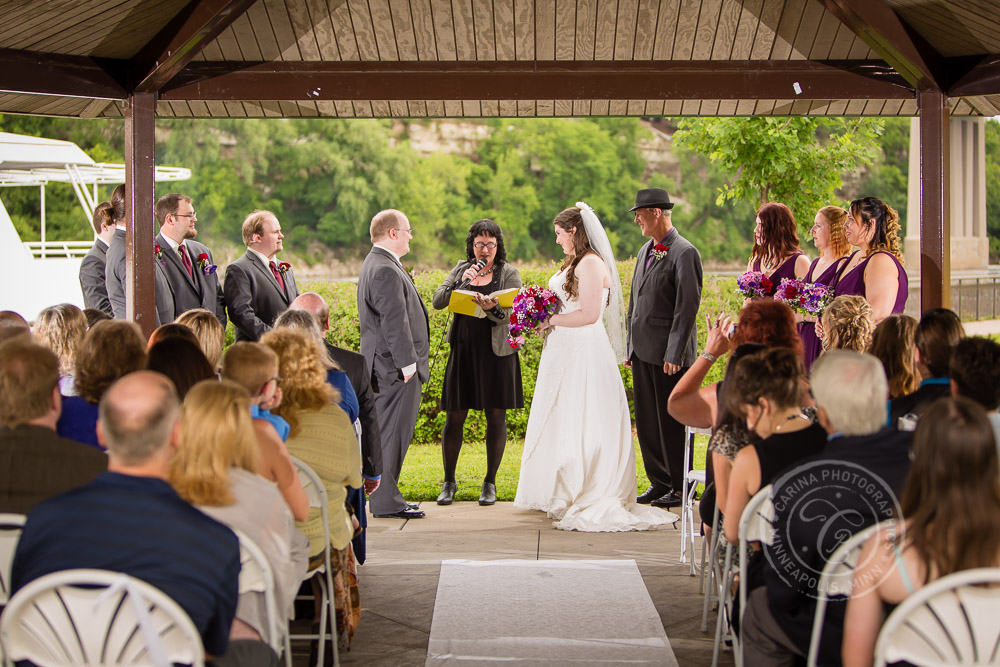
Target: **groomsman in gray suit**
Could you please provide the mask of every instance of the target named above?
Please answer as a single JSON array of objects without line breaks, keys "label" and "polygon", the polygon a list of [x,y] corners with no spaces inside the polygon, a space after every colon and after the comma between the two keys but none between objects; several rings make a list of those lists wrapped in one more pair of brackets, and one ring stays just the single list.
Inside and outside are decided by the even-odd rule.
[{"label": "groomsman in gray suit", "polygon": [[420,403],[422,383],[429,380],[429,321],[427,311],[412,280],[403,268],[400,258],[408,252],[412,231],[411,224],[401,211],[390,209],[377,213],[371,221],[370,232],[373,247],[363,263],[358,282],[358,309],[361,332],[361,353],[371,374],[382,444],[382,474],[380,486],[371,496],[371,509],[374,517],[423,518],[424,512],[407,503],[398,489],[398,481],[404,458],[413,436]]},{"label": "groomsman in gray suit", "polygon": [[632,368],[636,429],[650,488],[636,500],[659,507],[669,507],[682,504],[679,495],[686,472],[683,468],[685,427],[668,414],[667,405],[671,391],[696,358],[697,348],[696,322],[701,296],[703,273],[700,255],[697,249],[679,234],[671,221],[672,203],[667,192],[658,188],[638,190],[633,211],[644,236],[651,237],[637,255],[628,312],[627,367]]},{"label": "groomsman in gray suit", "polygon": [[92,247],[82,260],[79,272],[79,278],[83,295],[85,307],[101,310],[109,315],[113,313],[106,286],[106,255],[116,228],[113,218],[111,203],[106,201],[98,205],[93,214],[92,223],[97,237]]},{"label": "groomsman in gray suit", "polygon": [[211,251],[204,245],[195,241],[197,216],[190,198],[181,194],[171,193],[160,197],[155,206],[155,216],[160,225],[160,232],[155,238],[155,242],[161,249],[163,272],[173,294],[174,318],[189,310],[203,308],[216,315],[224,328],[227,322],[224,298]]}]

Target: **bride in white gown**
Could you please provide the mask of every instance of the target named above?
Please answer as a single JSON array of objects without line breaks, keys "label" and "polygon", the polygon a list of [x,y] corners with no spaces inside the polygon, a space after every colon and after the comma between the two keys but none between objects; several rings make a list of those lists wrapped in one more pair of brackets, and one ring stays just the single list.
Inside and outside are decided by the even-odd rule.
[{"label": "bride in white gown", "polygon": [[556,240],[568,256],[560,271],[550,278],[549,286],[558,296],[563,307],[545,326],[551,328],[540,361],[526,434],[515,507],[543,510],[556,521],[555,528],[593,532],[648,530],[677,521],[675,514],[636,503],[635,455],[627,400],[618,365],[624,354],[624,310],[621,287],[608,237],[593,211],[583,202],[563,211],[554,220]]}]

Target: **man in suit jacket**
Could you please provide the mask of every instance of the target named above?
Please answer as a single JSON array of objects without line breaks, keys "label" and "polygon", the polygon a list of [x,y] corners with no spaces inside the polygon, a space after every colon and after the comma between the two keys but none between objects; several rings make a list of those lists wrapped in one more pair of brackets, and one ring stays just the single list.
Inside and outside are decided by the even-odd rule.
[{"label": "man in suit jacket", "polygon": [[155,240],[162,250],[164,275],[173,295],[174,318],[189,310],[203,308],[215,314],[225,328],[227,322],[224,298],[211,251],[204,245],[195,241],[197,217],[191,199],[184,195],[173,193],[162,196],[156,203],[155,215],[161,229]]},{"label": "man in suit jacket", "polygon": [[228,314],[235,327],[235,340],[256,342],[263,333],[270,330],[277,318],[299,294],[292,269],[288,263],[276,261],[275,257],[283,248],[283,237],[280,224],[275,215],[269,211],[255,210],[242,223],[242,235],[248,251],[228,266],[223,289]]},{"label": "man in suit jacket", "polygon": [[361,331],[361,353],[371,374],[382,441],[382,478],[378,490],[371,495],[372,514],[377,517],[420,518],[425,514],[405,502],[397,486],[402,464],[413,435],[419,408],[422,384],[429,380],[429,321],[427,311],[413,282],[403,268],[400,258],[408,252],[412,231],[409,221],[402,212],[388,208],[373,217],[370,228],[373,247],[363,263],[358,282],[358,309]]},{"label": "man in suit jacket", "polygon": [[668,414],[667,404],[670,393],[696,357],[697,347],[696,319],[700,303],[703,273],[700,255],[696,248],[679,234],[671,221],[671,204],[667,191],[657,188],[639,190],[632,210],[644,236],[651,237],[638,253],[631,289],[628,317],[628,365],[633,371],[636,428],[650,487],[637,501],[660,507],[678,506],[684,476],[683,463],[685,442],[684,426]]},{"label": "man in suit jacket", "polygon": [[112,206],[110,202],[102,202],[94,211],[92,222],[97,237],[94,244],[82,260],[79,272],[79,278],[83,295],[85,307],[101,310],[109,315],[113,313],[106,286],[106,254],[115,231],[115,226],[112,214]]}]

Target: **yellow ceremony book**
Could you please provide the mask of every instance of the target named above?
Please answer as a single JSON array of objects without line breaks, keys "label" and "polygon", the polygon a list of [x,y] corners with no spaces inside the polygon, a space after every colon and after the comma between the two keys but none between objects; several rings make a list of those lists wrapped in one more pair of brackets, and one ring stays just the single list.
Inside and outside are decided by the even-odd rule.
[{"label": "yellow ceremony book", "polygon": [[[448,308],[451,312],[481,318],[485,317],[485,313],[476,302],[475,296],[480,293],[469,290],[454,290],[451,295]],[[518,292],[518,288],[511,288],[494,292],[488,295],[491,298],[497,299],[500,307],[509,308],[513,305],[514,298]]]}]

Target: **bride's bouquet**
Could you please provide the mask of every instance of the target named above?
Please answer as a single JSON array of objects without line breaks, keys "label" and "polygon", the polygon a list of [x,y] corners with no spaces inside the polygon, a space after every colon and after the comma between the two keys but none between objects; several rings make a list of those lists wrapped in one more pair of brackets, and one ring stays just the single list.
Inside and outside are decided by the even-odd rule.
[{"label": "bride's bouquet", "polygon": [[760,271],[748,271],[737,277],[737,292],[742,294],[747,298],[760,298],[768,296],[773,286],[771,279]]},{"label": "bride's bouquet", "polygon": [[525,340],[521,334],[528,329],[532,329],[538,324],[544,322],[559,310],[559,300],[555,293],[550,289],[537,286],[529,286],[522,288],[514,298],[513,307],[510,317],[508,343],[512,349],[517,349],[523,345]]},{"label": "bride's bouquet", "polygon": [[790,278],[785,278],[780,283],[774,295],[775,300],[785,303],[794,310],[804,315],[820,316],[834,297],[833,290],[822,284],[806,282],[798,279]]}]

